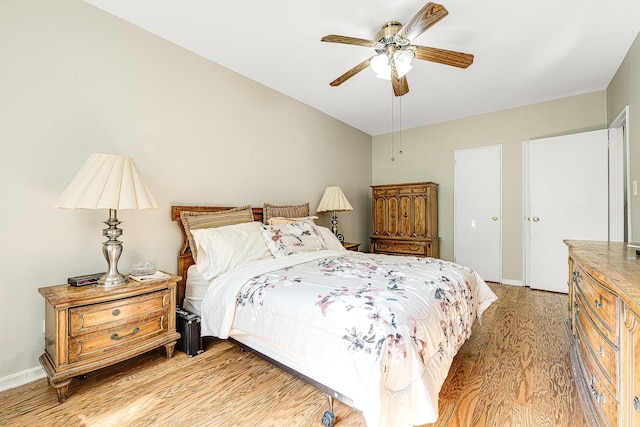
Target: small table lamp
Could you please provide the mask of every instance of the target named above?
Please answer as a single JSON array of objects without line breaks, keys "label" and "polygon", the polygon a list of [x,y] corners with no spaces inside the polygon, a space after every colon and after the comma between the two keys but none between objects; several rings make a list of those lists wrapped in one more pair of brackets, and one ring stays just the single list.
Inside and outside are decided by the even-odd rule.
[{"label": "small table lamp", "polygon": [[317,213],[333,211],[332,218],[332,224],[331,231],[339,238],[342,236],[338,234],[338,222],[336,212],[339,211],[351,211],[353,209],[340,187],[335,186],[326,188],[317,208]]},{"label": "small table lamp", "polygon": [[101,154],[93,153],[88,159],[60,197],[54,206],[59,208],[84,209],[109,209],[109,218],[104,223],[109,227],[103,230],[103,235],[109,239],[103,243],[102,250],[108,264],[108,272],[99,279],[96,286],[105,287],[111,287],[125,284],[128,280],[126,276],[118,272],[117,264],[122,252],[122,243],[117,239],[123,232],[117,227],[121,223],[117,218],[117,209],[156,209],[160,207],[156,200],[149,190],[132,159],[119,155]]}]

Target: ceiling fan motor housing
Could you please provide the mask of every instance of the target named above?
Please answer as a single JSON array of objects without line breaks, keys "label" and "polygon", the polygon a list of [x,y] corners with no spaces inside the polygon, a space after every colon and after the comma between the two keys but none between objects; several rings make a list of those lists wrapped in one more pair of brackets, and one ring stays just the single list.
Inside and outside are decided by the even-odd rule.
[{"label": "ceiling fan motor housing", "polygon": [[[378,42],[375,48],[376,52],[379,54],[385,53],[390,56],[398,49],[404,50],[405,48],[409,47],[410,41],[397,36],[397,33],[401,30],[403,26],[400,22],[394,21],[390,21],[383,25],[380,31],[376,34],[374,39]],[[413,57],[413,51],[408,53]]]},{"label": "ceiling fan motor housing", "polygon": [[382,26],[380,31],[374,36],[376,41],[385,45],[390,44],[395,44],[395,35],[399,32],[402,27],[402,23],[395,21],[390,21]]}]

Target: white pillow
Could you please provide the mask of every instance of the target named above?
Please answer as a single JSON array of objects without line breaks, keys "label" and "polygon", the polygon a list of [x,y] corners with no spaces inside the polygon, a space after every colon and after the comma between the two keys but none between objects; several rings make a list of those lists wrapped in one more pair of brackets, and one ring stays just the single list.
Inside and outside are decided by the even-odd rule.
[{"label": "white pillow", "polygon": [[[210,280],[231,269],[262,259],[272,257],[271,253],[267,247],[259,230],[260,223],[256,223],[257,225],[249,227],[243,224],[213,228],[192,230],[199,255],[196,262],[196,268],[205,279]],[[236,227],[242,225],[244,227]]]},{"label": "white pillow", "polygon": [[266,245],[276,259],[278,258],[298,253],[318,251],[327,249],[326,244],[316,225],[310,219],[289,224],[284,224],[271,226],[265,225],[261,227],[262,234]]},{"label": "white pillow", "polygon": [[333,233],[331,230],[326,227],[316,225],[320,232],[320,233],[324,240],[328,250],[342,250],[346,251],[347,250]]},{"label": "white pillow", "polygon": [[316,216],[308,216],[306,217],[293,218],[281,217],[272,217],[267,220],[267,225],[274,225],[289,224],[305,220],[310,220],[314,221],[320,218]]}]

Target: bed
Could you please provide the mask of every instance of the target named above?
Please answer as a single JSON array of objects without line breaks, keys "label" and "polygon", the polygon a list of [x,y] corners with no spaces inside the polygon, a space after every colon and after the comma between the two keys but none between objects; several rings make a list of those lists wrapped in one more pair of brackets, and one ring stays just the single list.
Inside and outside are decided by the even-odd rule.
[{"label": "bed", "polygon": [[479,275],[466,267],[437,259],[360,253],[345,250],[329,229],[315,224],[308,214],[308,207],[288,206],[279,211],[266,203],[264,209],[249,206],[237,207],[172,206],[172,219],[178,223],[182,232],[182,243],[178,257],[178,274],[183,278],[178,285],[178,299],[184,308],[201,315],[202,335],[228,339],[320,389],[328,396],[330,408],[322,419],[324,425],[333,425],[332,399],[336,398],[361,411],[368,426],[411,426],[434,422],[438,419],[438,394],[456,353],[471,333],[471,327],[496,297]]}]

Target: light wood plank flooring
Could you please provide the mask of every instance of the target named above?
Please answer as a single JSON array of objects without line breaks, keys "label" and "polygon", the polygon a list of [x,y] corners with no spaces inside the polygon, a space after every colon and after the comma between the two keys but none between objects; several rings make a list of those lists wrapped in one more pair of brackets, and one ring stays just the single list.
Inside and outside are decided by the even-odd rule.
[{"label": "light wood plank flooring", "polygon": [[[58,405],[54,390],[43,379],[0,393],[0,426],[321,426],[320,419],[327,406],[322,393],[250,354],[241,352],[230,343],[218,341],[211,344],[205,353],[191,358],[180,352],[172,359],[166,359],[159,349],[126,362],[89,374],[87,379],[72,380],[67,401]],[[475,325],[472,336],[456,357],[440,395],[440,419],[433,426],[581,426],[586,424],[572,378],[567,334],[563,323],[567,312],[567,296],[490,283],[499,298],[485,313],[482,325]],[[365,426],[360,412],[338,402],[335,406],[338,427]]]}]

